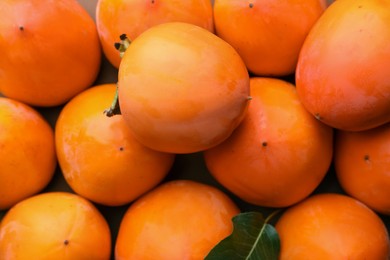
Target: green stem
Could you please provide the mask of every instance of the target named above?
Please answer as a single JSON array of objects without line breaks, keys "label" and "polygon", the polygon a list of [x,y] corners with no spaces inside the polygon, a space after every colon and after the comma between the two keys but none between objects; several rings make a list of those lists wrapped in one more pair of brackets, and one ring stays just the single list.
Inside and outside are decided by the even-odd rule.
[{"label": "green stem", "polygon": [[[120,115],[121,113],[119,102],[118,93],[118,83],[117,85],[115,95],[110,107],[109,109],[104,110],[104,114],[108,117],[111,117],[115,115]],[[120,57],[122,58],[126,50],[127,50],[131,43],[130,39],[125,35],[127,34],[123,34],[121,35],[120,36],[120,42],[116,42],[114,45],[115,47],[119,52]]]},{"label": "green stem", "polygon": [[115,115],[120,115],[121,113],[119,104],[118,93],[118,83],[117,85],[115,95],[110,107],[103,112],[107,117],[111,117]]}]

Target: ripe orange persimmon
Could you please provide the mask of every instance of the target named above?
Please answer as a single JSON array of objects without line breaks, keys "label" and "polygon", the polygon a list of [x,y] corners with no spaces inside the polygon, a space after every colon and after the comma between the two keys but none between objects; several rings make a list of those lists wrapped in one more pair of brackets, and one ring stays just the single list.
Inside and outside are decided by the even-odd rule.
[{"label": "ripe orange persimmon", "polygon": [[111,243],[110,230],[107,222],[101,214],[91,202],[75,194],[62,192],[50,192],[33,196],[22,201],[11,208],[6,214],[0,224],[0,259],[6,260],[11,259],[38,259],[42,260],[63,259],[67,259],[71,260],[78,259],[110,259],[111,247]]},{"label": "ripe orange persimmon", "polygon": [[171,22],[186,22],[200,26],[214,33],[212,4],[210,0],[171,0],[167,1],[151,0],[147,1],[141,0],[98,0],[96,8],[96,23],[101,43],[105,54],[111,64],[118,68],[121,60],[119,54],[114,45],[118,41],[121,34],[126,34],[132,41],[143,32],[149,28],[162,23]]},{"label": "ripe orange persimmon", "polygon": [[258,76],[282,76],[292,74],[295,70],[300,50],[304,40],[313,25],[322,14],[327,7],[326,0],[296,0],[292,1],[280,0],[257,0],[247,1],[215,0],[214,7],[214,17],[216,34],[236,48],[248,67],[249,71]]},{"label": "ripe orange persimmon", "polygon": [[233,201],[223,192],[212,186],[188,180],[175,180],[162,184],[133,203],[122,218],[115,246],[115,255],[117,260],[128,259],[165,259],[169,260],[176,259],[203,259],[216,244],[229,235],[233,231],[232,217],[238,214],[239,210]]},{"label": "ripe orange persimmon", "polygon": [[66,104],[60,113],[56,124],[55,133],[56,146],[59,164],[66,181],[76,193],[97,203],[112,206],[122,205],[128,203],[155,186],[167,175],[174,161],[175,155],[155,151],[145,147],[135,140],[128,129],[121,115],[110,117],[105,116],[103,112],[105,108],[109,107],[116,90],[115,84],[106,84],[89,88],[75,97]]},{"label": "ripe orange persimmon", "polygon": [[390,26],[390,1],[370,0],[347,0],[345,1],[336,1],[328,7],[309,33],[300,52],[296,73],[296,81],[297,91],[301,101],[309,112],[316,116],[321,121],[335,128],[348,131],[357,131],[370,129],[390,121],[390,75],[388,71],[390,64]]},{"label": "ripe orange persimmon", "polygon": [[271,207],[282,207],[289,206],[307,197],[320,183],[327,172],[332,159],[333,147],[333,130],[317,120],[305,110],[299,101],[293,85],[280,79],[255,77],[251,79],[251,99],[246,116],[241,124],[225,142],[204,152],[205,163],[209,171],[216,179],[220,183],[243,200],[255,205]]},{"label": "ripe orange persimmon", "polygon": [[336,174],[340,184],[346,193],[355,198],[361,201],[373,209],[383,214],[390,215],[390,123],[369,130],[356,132],[337,131],[335,146],[335,158],[334,156]]},{"label": "ripe orange persimmon", "polygon": [[56,168],[57,160],[55,150],[53,130],[46,120],[33,108],[23,103],[4,97],[0,97],[0,210],[9,208],[18,202],[43,190],[52,178]]},{"label": "ripe orange persimmon", "polygon": [[280,260],[307,259],[325,260],[332,259],[389,259],[390,255],[390,244],[388,231],[381,218],[365,205],[359,201],[351,197],[345,195],[329,193],[320,194],[314,195],[286,210],[280,217],[275,226],[280,238],[281,245]]},{"label": "ripe orange persimmon", "polygon": [[100,69],[101,57],[101,51],[99,39],[94,21],[82,6],[75,0],[21,0],[17,1],[3,0],[0,3],[0,48],[1,52],[0,65],[0,90],[5,96],[10,97],[31,105],[40,106],[53,106],[62,104],[78,93],[90,86],[94,81]]},{"label": "ripe orange persimmon", "polygon": [[133,134],[141,143],[155,150],[176,153],[191,153],[213,147],[227,138],[242,120],[245,114],[249,95],[249,75],[244,63],[238,53],[227,43],[209,31],[205,29],[192,24],[177,22],[172,22],[154,26],[137,37],[130,45],[123,56],[118,75],[119,99],[122,114]]}]

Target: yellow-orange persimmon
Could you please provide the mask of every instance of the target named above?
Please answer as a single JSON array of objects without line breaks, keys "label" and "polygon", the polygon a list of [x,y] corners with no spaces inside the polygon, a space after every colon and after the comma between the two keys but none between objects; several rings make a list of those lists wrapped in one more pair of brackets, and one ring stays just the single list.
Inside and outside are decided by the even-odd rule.
[{"label": "yellow-orange persimmon", "polygon": [[54,135],[53,130],[47,121],[33,108],[21,102],[0,96],[0,210],[9,208],[18,202],[39,192],[44,189],[53,177],[57,163],[54,140]]},{"label": "yellow-orange persimmon", "polygon": [[390,32],[389,28],[390,20],[390,2],[378,0],[346,0],[344,1],[336,1],[328,7],[313,27],[305,40],[299,56],[296,73],[296,81],[297,91],[301,101],[307,110],[323,122],[335,128],[348,131],[357,131],[370,129],[390,121],[390,75],[388,71],[390,64]]},{"label": "yellow-orange persimmon", "polygon": [[368,130],[355,132],[341,131],[337,131],[335,146],[335,154],[334,158],[336,175],[341,186],[345,192],[366,204],[366,205],[383,214],[390,215],[390,128],[390,123]]},{"label": "yellow-orange persimmon", "polygon": [[109,107],[116,90],[116,84],[106,84],[92,87],[79,94],[66,104],[60,113],[56,123],[55,136],[57,153],[60,167],[67,183],[76,193],[93,201],[105,205],[116,206],[128,203],[155,186],[167,175],[174,161],[175,155],[152,150],[142,145],[132,136],[121,115],[108,117],[102,112]]},{"label": "yellow-orange persimmon", "polygon": [[295,88],[292,84],[279,79],[254,77],[250,80],[252,98],[249,105],[246,116],[241,124],[225,142],[204,152],[204,156],[207,168],[217,181],[243,200],[256,205],[271,207],[282,207],[289,206],[307,197],[320,183],[326,174],[331,163],[333,150],[333,129],[315,119],[311,114],[307,112],[299,101]]},{"label": "yellow-orange persimmon", "polygon": [[119,53],[114,46],[120,39],[120,35],[125,34],[132,40],[133,40],[146,30],[156,25],[168,22],[187,22],[204,28],[214,33],[212,4],[210,0],[181,0],[157,1],[151,0],[147,1],[143,0],[98,0],[96,8],[96,23],[100,39],[104,53],[113,66],[118,68],[121,60]]},{"label": "yellow-orange persimmon", "polygon": [[119,70],[118,78],[119,92],[119,101],[123,117],[134,135],[143,144],[156,150],[174,153],[190,153],[200,151],[214,146],[226,139],[238,125],[244,117],[249,95],[249,76],[244,63],[238,53],[227,43],[209,31],[196,25],[179,22],[171,22],[154,26],[137,37],[130,45],[124,54]]},{"label": "yellow-orange persimmon", "polygon": [[162,184],[133,203],[122,218],[115,246],[115,255],[117,260],[128,259],[165,259],[169,260],[176,259],[203,259],[215,245],[230,234],[233,230],[232,217],[238,214],[239,210],[233,201],[223,192],[212,186],[188,180],[174,180]]},{"label": "yellow-orange persimmon", "polygon": [[90,86],[96,78],[100,69],[101,57],[101,49],[98,35],[94,21],[83,7],[75,0],[21,0],[17,1],[3,0],[0,4],[0,48],[1,52],[0,65],[0,91],[6,96],[34,106],[54,106],[62,104],[78,93]]},{"label": "yellow-orange persimmon", "polygon": [[215,0],[214,5],[214,15],[216,34],[229,43],[240,53],[248,68],[252,73],[258,76],[279,76],[292,74],[295,70],[300,50],[305,39],[312,26],[322,14],[327,5],[325,0],[254,0],[248,1],[234,0]]},{"label": "yellow-orange persimmon", "polygon": [[318,260],[337,259],[389,259],[390,255],[390,244],[388,231],[381,218],[365,205],[359,201],[351,197],[345,195],[330,193],[319,194],[314,195],[286,210],[281,216],[275,226],[280,238],[281,247],[279,259],[283,260],[300,259],[314,259]]},{"label": "yellow-orange persimmon", "polygon": [[111,237],[109,226],[105,219],[93,204],[87,200],[75,194],[63,192],[50,192],[33,196],[22,201],[11,208],[6,214],[2,220],[0,226],[0,259],[38,259],[43,260],[62,259],[66,260],[83,259],[110,259],[111,247]]}]

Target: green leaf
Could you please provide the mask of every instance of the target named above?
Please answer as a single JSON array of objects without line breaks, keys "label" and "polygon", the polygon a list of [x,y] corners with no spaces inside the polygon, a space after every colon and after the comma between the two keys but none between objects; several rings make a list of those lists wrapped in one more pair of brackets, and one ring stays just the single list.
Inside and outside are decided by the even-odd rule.
[{"label": "green leaf", "polygon": [[232,219],[234,228],[232,234],[224,239],[212,249],[206,257],[205,260],[227,259],[233,259],[238,260],[242,259],[249,260],[269,260],[278,259],[280,248],[280,241],[276,229],[271,225],[267,223],[268,217],[266,221],[260,212],[246,212],[239,214]]}]

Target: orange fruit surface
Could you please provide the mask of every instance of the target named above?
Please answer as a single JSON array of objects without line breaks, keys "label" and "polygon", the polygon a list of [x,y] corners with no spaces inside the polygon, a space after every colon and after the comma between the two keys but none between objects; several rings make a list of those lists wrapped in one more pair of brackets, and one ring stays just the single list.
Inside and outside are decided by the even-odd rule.
[{"label": "orange fruit surface", "polygon": [[18,203],[7,212],[0,224],[0,259],[41,259],[39,260],[67,259],[71,260],[78,259],[110,259],[111,244],[109,227],[106,221],[93,204],[78,195],[62,192],[51,192],[30,197]]},{"label": "orange fruit surface", "polygon": [[54,106],[62,104],[78,93],[90,86],[96,78],[100,69],[101,57],[101,49],[95,23],[83,7],[75,0],[21,0],[17,1],[5,0],[0,2],[0,47],[1,51],[0,68],[0,91],[5,96],[36,106]]},{"label": "orange fruit surface", "polygon": [[9,208],[20,201],[43,190],[53,177],[57,162],[55,150],[54,137],[53,130],[46,120],[33,108],[18,101],[3,97],[0,97],[0,210]]},{"label": "orange fruit surface", "polygon": [[390,121],[390,75],[387,68],[390,67],[390,31],[389,27],[390,21],[390,1],[372,0],[347,0],[345,1],[337,1],[330,5],[319,19],[308,35],[301,50],[296,71],[296,81],[297,91],[301,101],[307,109],[321,121],[335,128],[348,131],[357,131],[370,129]]},{"label": "orange fruit surface", "polygon": [[368,130],[356,132],[337,131],[335,146],[335,169],[339,183],[345,192],[366,204],[373,209],[383,214],[390,215],[390,123]]},{"label": "orange fruit surface", "polygon": [[317,120],[303,108],[299,100],[293,85],[280,79],[255,77],[250,80],[251,99],[246,116],[241,124],[225,142],[204,152],[205,163],[209,171],[216,180],[236,195],[245,201],[255,205],[271,207],[282,207],[289,206],[307,197],[320,183],[328,171],[332,159],[333,147],[333,130]]},{"label": "orange fruit surface", "polygon": [[324,194],[314,195],[284,211],[276,224],[276,229],[280,237],[281,249],[279,259],[286,259],[290,260],[299,259],[314,259],[318,260],[333,259],[389,259],[390,255],[389,240],[389,236],[386,227],[381,219],[370,209],[362,203],[357,200],[345,195],[330,193],[322,193]]},{"label": "orange fruit surface", "polygon": [[216,34],[229,43],[239,52],[249,70],[255,75],[260,76],[282,76],[292,74],[295,70],[299,53],[305,38],[313,25],[322,14],[327,5],[325,0],[302,0],[298,1],[274,0],[255,0],[251,1],[231,0],[215,0],[214,5],[214,15]]},{"label": "orange fruit surface", "polygon": [[[240,213],[259,212],[267,224],[257,238],[258,246],[267,252],[274,251],[276,259],[336,259],[390,259],[388,184],[388,126],[382,112],[389,111],[388,52],[390,24],[387,17],[388,0],[340,0],[325,9],[324,0],[271,1],[175,0],[0,0],[0,95],[15,96],[13,100],[0,98],[0,260],[41,260],[202,259],[221,241],[249,222],[233,224],[231,219]],[[120,104],[123,114],[108,117],[103,112],[110,107],[118,79]],[[132,41],[123,59],[113,45],[124,32]],[[243,240],[233,238],[237,244],[227,253],[240,254]],[[328,15],[337,2],[346,3],[342,11]],[[321,32],[311,36],[321,19],[328,19]],[[276,238],[281,238],[281,252],[278,258],[279,243],[265,244],[264,240]],[[313,44],[310,55],[303,55],[304,43]],[[225,37],[218,25],[226,27],[225,34],[238,37],[229,42]],[[325,120],[334,116],[343,127],[338,127]],[[322,111],[309,111],[309,103],[326,109]],[[242,258],[251,258],[258,251],[254,248],[249,252]],[[303,83],[313,87],[303,94]],[[261,66],[262,76],[257,75],[255,65]],[[23,123],[26,118],[35,121],[35,125]],[[30,113],[28,104],[37,111]],[[240,257],[218,257],[228,260]],[[277,228],[277,235],[269,224]],[[334,192],[350,195],[328,194]]]},{"label": "orange fruit surface", "polygon": [[156,150],[174,153],[191,153],[200,151],[216,145],[226,139],[244,118],[249,96],[249,77],[246,67],[238,53],[227,43],[207,30],[192,24],[177,22],[172,22],[154,26],[135,39],[130,45],[123,56],[118,75],[119,95],[119,101],[123,117],[134,135],[142,144]]},{"label": "orange fruit surface", "polygon": [[156,25],[168,22],[185,22],[197,25],[214,33],[214,21],[213,17],[212,4],[210,0],[179,0],[159,1],[151,0],[147,1],[141,0],[98,0],[96,7],[96,22],[99,35],[103,50],[109,61],[118,69],[121,59],[117,50],[115,49],[114,44],[120,40],[119,37],[122,34],[126,34],[132,41],[146,30]]},{"label": "orange fruit surface", "polygon": [[87,89],[69,101],[61,111],[56,124],[55,137],[59,164],[66,181],[75,192],[95,202],[106,205],[116,206],[128,203],[155,186],[167,175],[174,161],[175,155],[155,151],[145,147],[135,140],[128,129],[121,115],[108,117],[102,112],[109,107],[116,90],[116,84],[104,84]]},{"label": "orange fruit surface", "polygon": [[115,255],[117,260],[128,259],[203,259],[214,246],[233,231],[232,217],[239,213],[239,210],[233,201],[224,193],[212,186],[205,184],[188,180],[174,180],[162,184],[139,199],[130,206],[123,217],[120,225],[115,247]]}]

